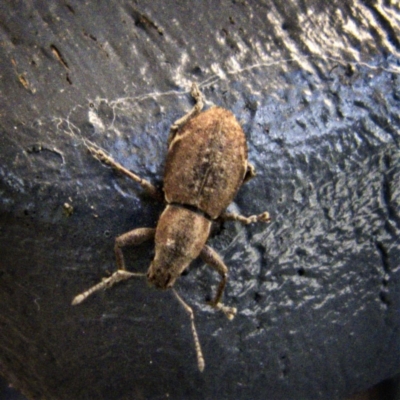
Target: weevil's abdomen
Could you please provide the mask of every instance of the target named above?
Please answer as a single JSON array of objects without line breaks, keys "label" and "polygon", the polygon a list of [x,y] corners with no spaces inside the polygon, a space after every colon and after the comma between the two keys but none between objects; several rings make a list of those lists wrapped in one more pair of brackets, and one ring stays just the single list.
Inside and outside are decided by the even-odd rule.
[{"label": "weevil's abdomen", "polygon": [[227,206],[231,203],[242,183],[247,169],[247,146],[245,136],[241,127],[233,114],[228,110],[217,107],[213,107],[192,119],[179,130],[171,142],[167,156],[164,180],[164,189],[166,201],[170,203],[187,204],[196,207],[214,219],[218,217]]}]

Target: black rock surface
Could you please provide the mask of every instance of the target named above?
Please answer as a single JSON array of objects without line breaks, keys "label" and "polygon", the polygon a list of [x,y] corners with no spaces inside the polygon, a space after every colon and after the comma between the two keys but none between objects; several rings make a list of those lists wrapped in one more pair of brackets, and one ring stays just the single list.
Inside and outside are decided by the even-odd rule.
[{"label": "black rock surface", "polygon": [[[24,1],[2,1],[0,12],[0,373],[30,399],[335,399],[365,389],[396,374],[400,367],[400,152],[400,10],[397,2],[353,1],[179,1]],[[179,292],[193,308],[206,362],[204,373],[197,370],[189,319],[170,291],[160,293],[138,278],[95,295],[77,308],[70,305],[72,298],[114,270],[114,237],[137,227],[154,227],[163,206],[142,196],[139,187],[101,164],[87,152],[85,144],[95,143],[130,170],[161,185],[169,126],[194,104],[188,93],[192,80],[199,83],[208,102],[230,109],[241,122],[249,143],[249,157],[259,175],[241,189],[232,208],[248,215],[268,210],[274,220],[268,225],[242,226],[229,222],[208,241],[231,269],[224,302],[238,308],[238,316],[231,322],[205,305],[218,283],[217,274],[197,260],[176,285]],[[124,251],[130,271],[146,271],[153,254],[152,244]]]}]

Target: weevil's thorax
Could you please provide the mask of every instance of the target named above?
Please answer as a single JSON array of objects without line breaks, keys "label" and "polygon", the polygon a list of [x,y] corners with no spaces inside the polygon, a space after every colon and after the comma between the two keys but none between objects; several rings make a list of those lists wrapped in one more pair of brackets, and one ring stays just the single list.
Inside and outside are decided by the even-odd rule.
[{"label": "weevil's thorax", "polygon": [[191,210],[177,205],[168,205],[162,214],[158,222],[155,239],[155,256],[149,268],[147,275],[149,282],[159,288],[163,289],[172,287],[175,281],[188,266],[192,260],[198,257],[209,236],[211,224],[210,220],[200,213]]}]

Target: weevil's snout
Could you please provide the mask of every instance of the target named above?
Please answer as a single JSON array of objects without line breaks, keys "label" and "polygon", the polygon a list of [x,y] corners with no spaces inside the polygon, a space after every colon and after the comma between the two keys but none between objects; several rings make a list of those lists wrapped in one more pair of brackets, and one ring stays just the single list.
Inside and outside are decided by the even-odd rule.
[{"label": "weevil's snout", "polygon": [[176,280],[176,277],[173,277],[171,273],[167,268],[160,266],[156,266],[152,263],[148,271],[147,276],[149,282],[153,285],[158,288],[163,289],[171,288],[174,284]]}]

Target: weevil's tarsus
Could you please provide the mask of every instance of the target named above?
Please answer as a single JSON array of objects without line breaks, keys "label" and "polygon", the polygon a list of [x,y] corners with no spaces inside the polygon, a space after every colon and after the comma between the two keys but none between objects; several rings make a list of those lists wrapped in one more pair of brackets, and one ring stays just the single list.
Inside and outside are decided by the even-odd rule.
[{"label": "weevil's tarsus", "polygon": [[203,372],[205,365],[204,357],[202,351],[195,324],[194,318],[194,314],[192,309],[179,295],[174,288],[172,290],[178,300],[184,308],[188,313],[190,317],[191,323],[191,328],[194,341],[198,365],[200,372]]},{"label": "weevil's tarsus", "polygon": [[118,270],[111,275],[111,276],[107,278],[103,278],[102,281],[83,292],[75,297],[72,302],[72,305],[77,305],[81,303],[86,299],[92,294],[100,290],[110,288],[115,284],[121,281],[129,279],[133,277],[146,277],[146,273],[134,273],[124,270]]},{"label": "weevil's tarsus", "polygon": [[213,308],[217,310],[222,311],[229,320],[233,320],[237,313],[237,308],[233,307],[226,306],[222,303],[220,302],[215,305],[210,304]]},{"label": "weevil's tarsus", "polygon": [[187,113],[183,116],[174,122],[175,123],[171,126],[168,141],[168,146],[169,146],[178,130],[182,127],[191,119],[199,114],[204,107],[204,103],[202,94],[197,84],[193,82],[191,89],[191,96],[195,99],[195,103],[194,107]]},{"label": "weevil's tarsus", "polygon": [[257,215],[253,215],[246,217],[242,215],[236,213],[232,213],[224,212],[217,218],[223,221],[231,220],[232,221],[236,221],[240,222],[245,225],[258,222],[265,222],[267,223],[271,221],[270,214],[267,212],[262,213]]},{"label": "weevil's tarsus", "polygon": [[119,172],[127,176],[131,179],[140,184],[145,191],[152,197],[160,201],[163,201],[163,194],[152,184],[148,181],[139,177],[139,176],[127,169],[117,162],[110,156],[106,154],[103,150],[87,145],[86,147],[93,156],[98,160],[114,169]]}]

